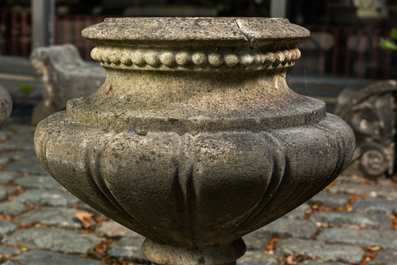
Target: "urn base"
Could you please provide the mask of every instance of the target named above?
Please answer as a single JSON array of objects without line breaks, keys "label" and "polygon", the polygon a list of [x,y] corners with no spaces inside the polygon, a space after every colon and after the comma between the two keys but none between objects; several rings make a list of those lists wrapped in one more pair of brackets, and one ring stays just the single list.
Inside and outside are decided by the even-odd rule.
[{"label": "urn base", "polygon": [[174,246],[167,244],[155,242],[149,239],[146,239],[142,246],[142,252],[146,258],[150,260],[155,265],[187,265],[185,264],[194,265],[204,264],[219,265],[235,265],[237,259],[244,255],[246,248],[244,241],[241,238],[228,244],[219,245],[219,244],[204,248],[194,247],[184,247]]}]

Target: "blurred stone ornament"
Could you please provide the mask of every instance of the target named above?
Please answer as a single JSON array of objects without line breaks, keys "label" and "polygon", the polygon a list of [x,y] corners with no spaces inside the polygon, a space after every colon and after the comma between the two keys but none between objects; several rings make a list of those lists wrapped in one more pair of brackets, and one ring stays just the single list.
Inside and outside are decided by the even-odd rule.
[{"label": "blurred stone ornament", "polygon": [[10,96],[8,92],[4,87],[0,86],[0,128],[4,126],[8,119],[11,114],[12,108],[12,101]]}]

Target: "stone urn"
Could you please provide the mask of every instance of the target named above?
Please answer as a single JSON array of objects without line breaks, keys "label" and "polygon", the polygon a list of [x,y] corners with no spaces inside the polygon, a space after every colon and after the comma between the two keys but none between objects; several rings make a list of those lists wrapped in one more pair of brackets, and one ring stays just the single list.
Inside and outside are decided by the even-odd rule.
[{"label": "stone urn", "polygon": [[309,36],[308,31],[283,19],[251,18],[112,18],[83,30],[83,36],[98,44],[91,54],[107,71],[107,80],[95,93],[68,101],[66,109],[51,116],[38,125],[35,136],[35,146],[38,157],[45,168],[55,179],[84,202],[123,225],[147,237],[142,247],[143,254],[154,264],[169,265],[204,264],[219,265],[233,264],[246,251],[242,236],[271,222],[297,207],[327,186],[349,163],[354,151],[354,136],[350,127],[337,117],[326,113],[324,102],[293,93],[286,84],[286,72],[301,55],[295,44]]},{"label": "stone urn", "polygon": [[12,110],[12,101],[10,96],[8,92],[4,87],[0,86],[0,128],[4,126],[10,115]]}]

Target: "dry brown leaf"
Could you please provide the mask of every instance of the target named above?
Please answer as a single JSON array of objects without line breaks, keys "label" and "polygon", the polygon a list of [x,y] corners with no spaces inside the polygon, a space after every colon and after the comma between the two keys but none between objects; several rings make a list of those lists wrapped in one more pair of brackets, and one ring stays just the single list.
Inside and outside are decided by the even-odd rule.
[{"label": "dry brown leaf", "polygon": [[92,213],[82,212],[77,212],[75,215],[76,218],[82,223],[84,228],[87,229],[95,225],[96,224],[94,219],[94,215]]}]

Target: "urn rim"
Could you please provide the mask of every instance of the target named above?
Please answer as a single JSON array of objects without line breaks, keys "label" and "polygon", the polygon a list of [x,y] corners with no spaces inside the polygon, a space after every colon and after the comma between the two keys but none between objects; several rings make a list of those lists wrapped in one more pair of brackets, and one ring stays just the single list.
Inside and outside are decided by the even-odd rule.
[{"label": "urn rim", "polygon": [[309,36],[310,32],[306,29],[300,26],[290,23],[288,19],[280,18],[246,17],[137,17],[127,17],[125,18],[107,18],[101,23],[90,26],[82,31],[83,37],[99,44],[114,44],[130,46],[164,46],[169,47],[187,44],[191,46],[210,46],[214,45],[218,47],[244,47],[251,48],[280,46],[280,39],[284,45],[290,47]]}]

